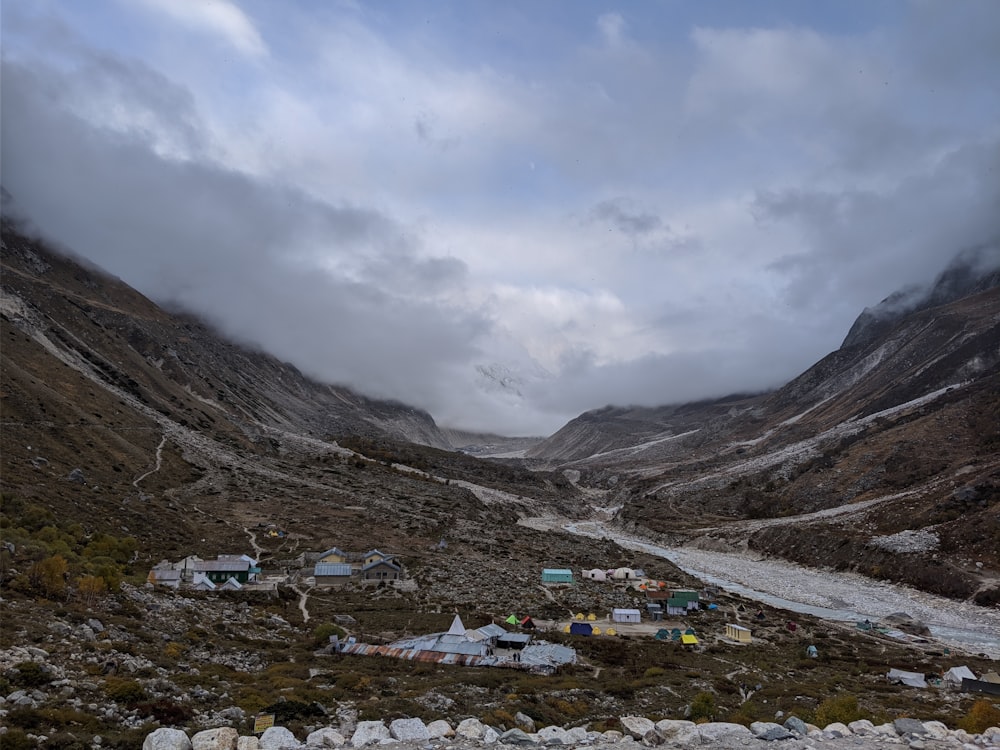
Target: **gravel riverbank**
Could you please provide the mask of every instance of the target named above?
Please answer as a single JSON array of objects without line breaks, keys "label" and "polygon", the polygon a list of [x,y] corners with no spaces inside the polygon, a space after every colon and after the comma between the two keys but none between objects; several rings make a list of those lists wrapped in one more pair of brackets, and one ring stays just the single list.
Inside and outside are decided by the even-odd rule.
[{"label": "gravel riverbank", "polygon": [[935,640],[956,649],[1000,659],[1000,610],[959,602],[898,585],[867,578],[857,574],[806,568],[786,561],[747,555],[683,548],[668,548],[629,536],[597,522],[561,522],[555,519],[527,519],[523,522],[536,528],[557,528],[585,536],[611,539],[622,546],[666,558],[691,574],[729,590],[784,608],[808,613],[829,620],[848,621],[864,617],[875,621],[893,613],[904,612],[928,624]]}]

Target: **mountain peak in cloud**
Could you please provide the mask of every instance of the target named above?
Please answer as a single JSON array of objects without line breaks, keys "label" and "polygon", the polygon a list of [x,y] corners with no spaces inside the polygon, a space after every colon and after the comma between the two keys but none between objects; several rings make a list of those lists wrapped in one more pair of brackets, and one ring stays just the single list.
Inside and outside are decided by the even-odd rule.
[{"label": "mountain peak in cloud", "polygon": [[842,349],[869,342],[901,316],[910,312],[946,304],[965,296],[983,291],[1000,285],[1000,244],[990,244],[967,249],[957,253],[930,286],[910,286],[891,294],[874,307],[866,307],[856,320],[842,344]]}]

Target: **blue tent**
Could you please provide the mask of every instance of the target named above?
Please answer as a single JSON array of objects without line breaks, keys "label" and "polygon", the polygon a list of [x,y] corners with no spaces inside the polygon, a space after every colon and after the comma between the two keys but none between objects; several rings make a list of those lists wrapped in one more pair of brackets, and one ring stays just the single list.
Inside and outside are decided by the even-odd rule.
[{"label": "blue tent", "polygon": [[581,635],[588,636],[592,635],[592,627],[589,623],[581,622],[571,622],[570,633],[573,635]]}]

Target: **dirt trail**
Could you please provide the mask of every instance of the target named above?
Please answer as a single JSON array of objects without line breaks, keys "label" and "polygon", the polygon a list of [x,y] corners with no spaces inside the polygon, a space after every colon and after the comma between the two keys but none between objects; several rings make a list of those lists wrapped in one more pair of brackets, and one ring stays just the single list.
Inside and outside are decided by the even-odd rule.
[{"label": "dirt trail", "polygon": [[159,471],[162,466],[162,451],[168,439],[169,434],[168,431],[164,431],[164,433],[159,444],[156,449],[155,454],[155,464],[154,468],[135,479],[132,483],[135,488],[138,489],[139,483],[149,476]]}]

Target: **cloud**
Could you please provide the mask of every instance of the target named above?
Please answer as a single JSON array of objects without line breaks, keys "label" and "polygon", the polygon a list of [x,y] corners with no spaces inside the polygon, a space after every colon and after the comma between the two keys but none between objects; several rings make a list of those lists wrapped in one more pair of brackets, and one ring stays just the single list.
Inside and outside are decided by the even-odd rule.
[{"label": "cloud", "polygon": [[453,369],[475,355],[477,338],[488,332],[489,322],[474,311],[456,309],[434,298],[436,290],[464,284],[464,265],[454,259],[426,255],[415,237],[391,217],[373,209],[320,202],[293,188],[270,184],[212,164],[177,160],[161,155],[141,132],[120,133],[95,127],[47,99],[42,92],[60,87],[61,74],[37,66],[30,69],[3,61],[3,184],[44,232],[153,297],[198,312],[237,340],[264,348],[322,379],[356,386],[379,397],[411,393],[416,404],[438,405],[446,396]]},{"label": "cloud", "polygon": [[177,23],[195,30],[217,36],[241,53],[250,57],[262,57],[268,54],[267,46],[249,17],[238,7],[228,0],[141,0],[142,4],[151,10]]},{"label": "cloud", "polygon": [[[448,425],[516,432],[550,432],[581,411],[606,403],[655,404],[779,385],[837,346],[859,312],[905,285],[930,281],[954,252],[995,239],[1000,198],[1000,84],[995,76],[997,4],[970,0],[952,11],[925,2],[819,15],[807,3],[782,17],[746,10],[744,25],[723,27],[703,7],[646,4],[604,15],[558,3],[545,14],[514,2],[484,22],[472,3],[431,14],[406,4],[390,14],[378,5],[162,2],[94,4],[86,13],[67,0],[47,0],[44,7],[12,0],[5,12],[2,160],[4,185],[46,231],[153,296],[183,303],[242,340],[270,349],[312,374],[422,406]],[[490,387],[490,372],[516,388]]]}]

